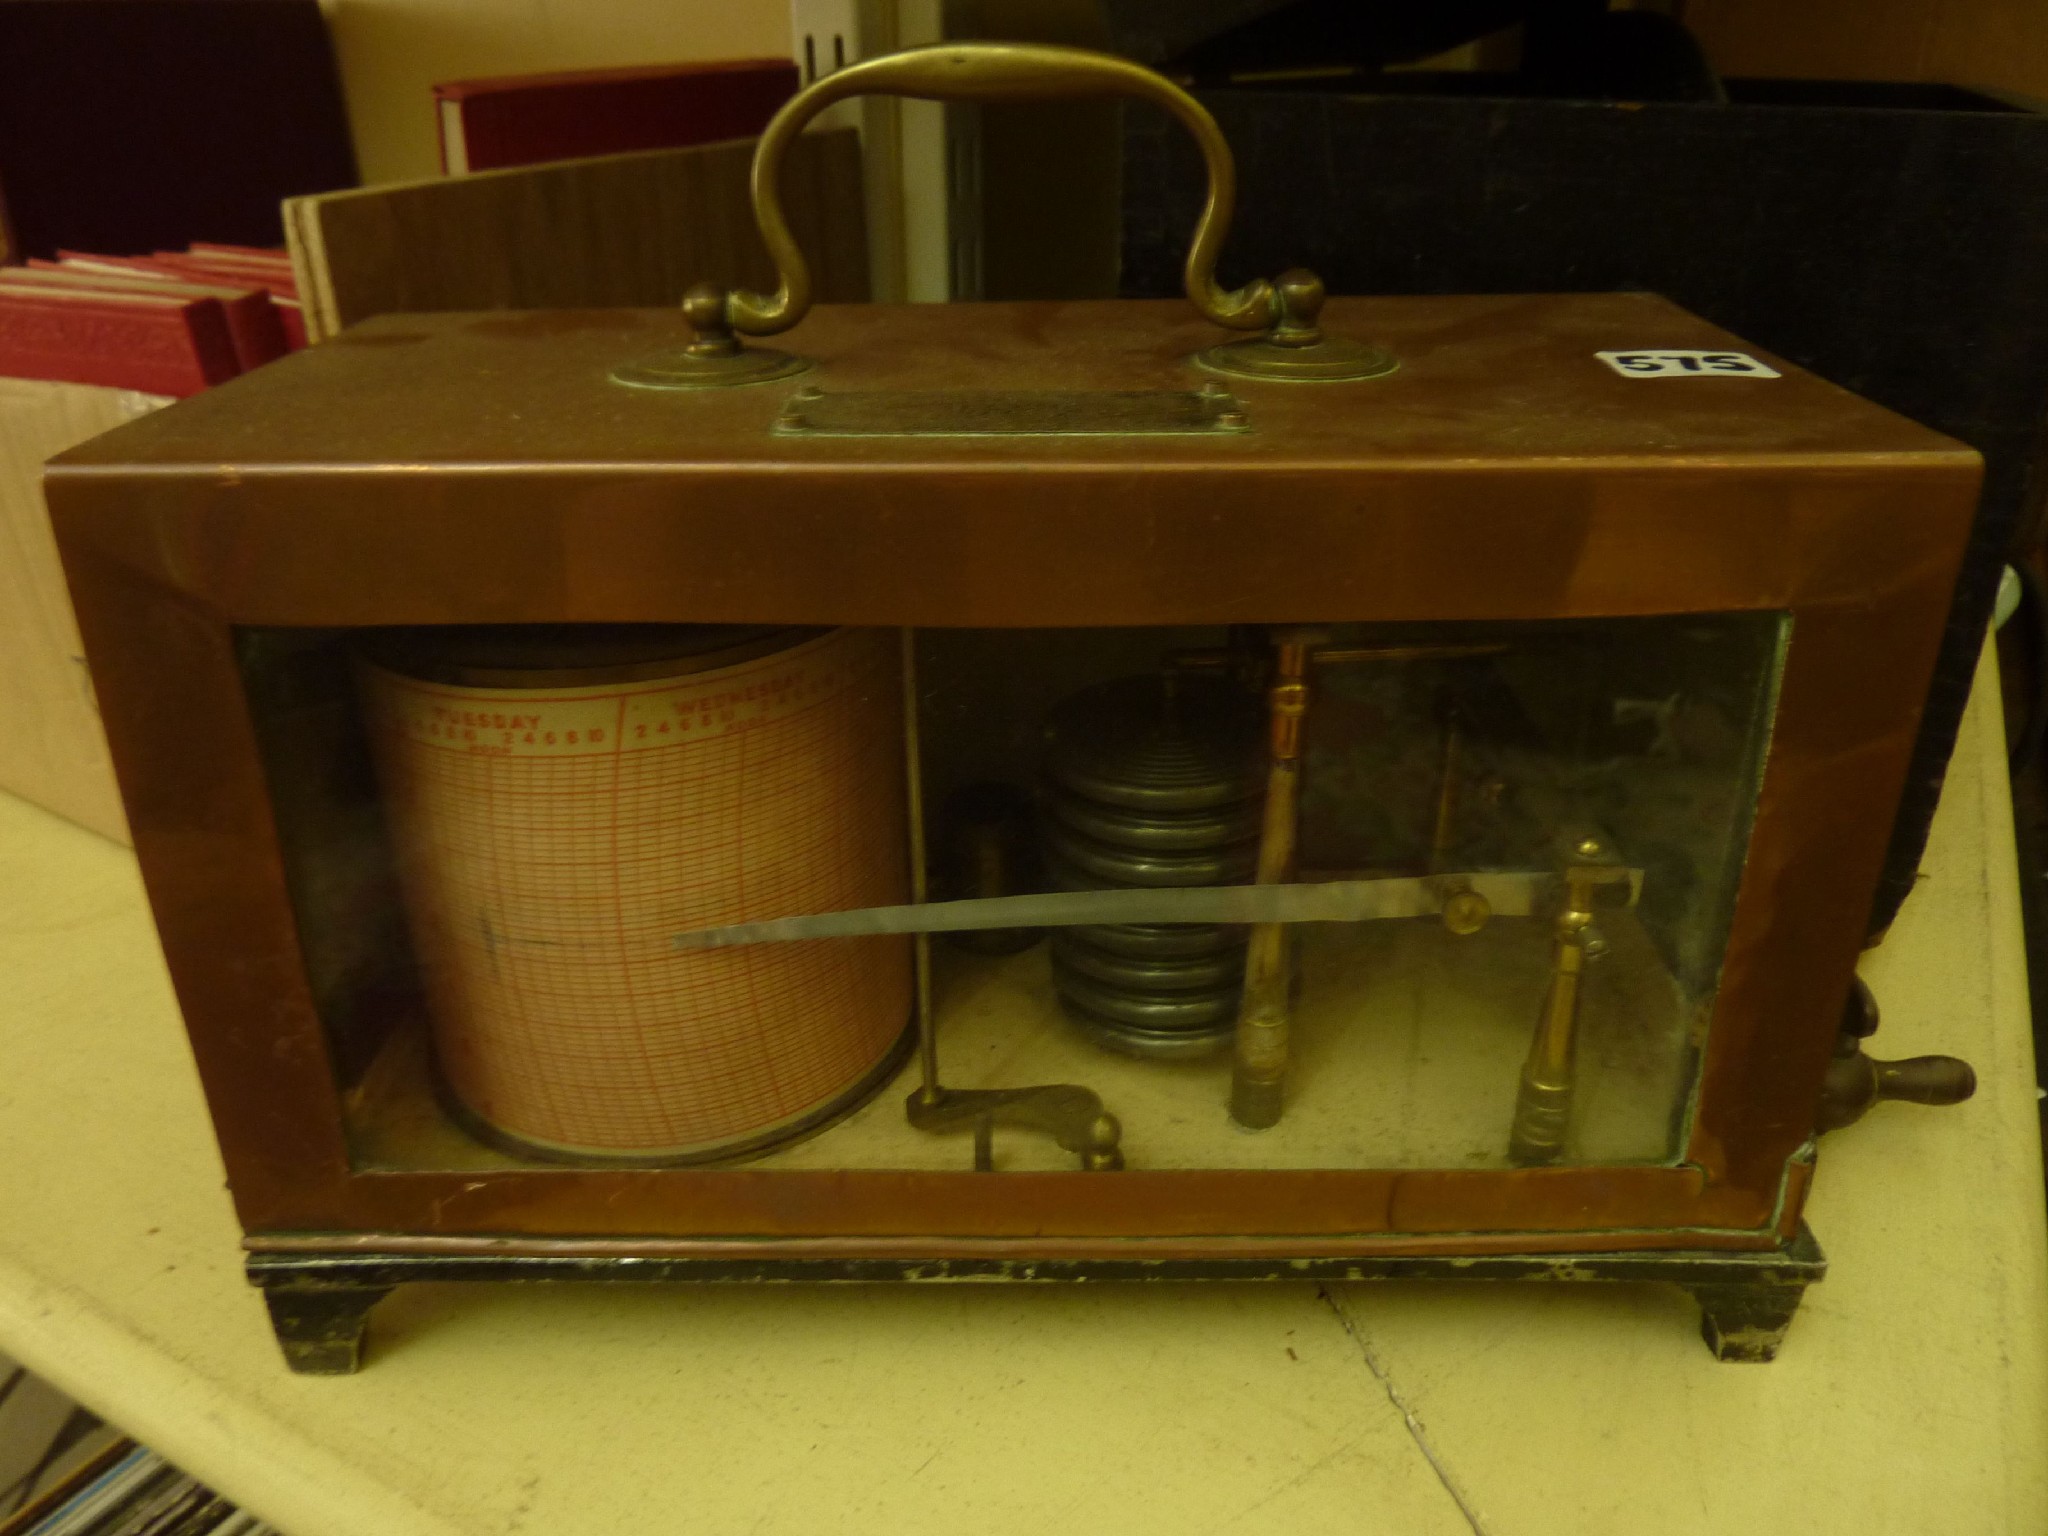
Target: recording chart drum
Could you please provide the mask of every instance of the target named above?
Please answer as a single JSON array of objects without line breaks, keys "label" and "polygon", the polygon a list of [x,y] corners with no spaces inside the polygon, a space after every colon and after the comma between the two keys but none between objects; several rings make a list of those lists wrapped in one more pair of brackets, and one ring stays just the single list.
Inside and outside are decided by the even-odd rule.
[{"label": "recording chart drum", "polygon": [[751,629],[723,626],[519,626],[391,631],[365,647],[358,677],[432,1030],[443,1095],[454,1115],[482,1139],[540,1158],[637,1162],[714,1160],[763,1149],[821,1126],[865,1099],[902,1059],[912,1004],[911,941],[889,936],[679,954],[669,938],[691,928],[909,900],[900,647],[895,631]]}]

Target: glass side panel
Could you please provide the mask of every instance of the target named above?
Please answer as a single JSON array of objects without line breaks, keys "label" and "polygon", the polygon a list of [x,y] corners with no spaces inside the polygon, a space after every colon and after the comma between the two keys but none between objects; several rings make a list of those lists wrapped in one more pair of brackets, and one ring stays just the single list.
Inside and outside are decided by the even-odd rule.
[{"label": "glass side panel", "polygon": [[[316,1000],[329,1029],[354,1157],[363,1167],[490,1168],[545,1162],[804,1168],[1056,1170],[1120,1158],[1130,1168],[1402,1168],[1670,1162],[1681,1155],[1762,772],[1787,621],[1748,613],[1530,625],[919,632],[684,626],[243,631],[241,645]],[[919,995],[928,994],[929,1053],[919,1050]]]}]

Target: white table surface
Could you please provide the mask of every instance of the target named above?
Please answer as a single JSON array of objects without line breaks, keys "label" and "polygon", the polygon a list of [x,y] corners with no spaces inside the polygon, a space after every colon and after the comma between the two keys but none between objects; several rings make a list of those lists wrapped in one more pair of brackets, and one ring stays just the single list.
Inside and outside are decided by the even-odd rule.
[{"label": "white table surface", "polygon": [[1718,1365],[1697,1338],[1694,1305],[1673,1287],[1239,1284],[1036,1287],[404,1287],[374,1313],[368,1368],[349,1379],[289,1376],[239,1266],[238,1232],[131,857],[122,849],[12,799],[0,807],[0,1347],[295,1536],[870,1533],[1261,1532],[1603,1536],[1607,1533],[2028,1533],[2048,1530],[2048,1260],[2018,908],[1994,681],[1981,677],[1919,889],[1866,971],[1885,1009],[1879,1055],[1948,1050],[1974,1061],[1983,1085],[1971,1104],[1940,1111],[1890,1104],[1824,1142],[1809,1218],[1832,1263],[1772,1366]]}]

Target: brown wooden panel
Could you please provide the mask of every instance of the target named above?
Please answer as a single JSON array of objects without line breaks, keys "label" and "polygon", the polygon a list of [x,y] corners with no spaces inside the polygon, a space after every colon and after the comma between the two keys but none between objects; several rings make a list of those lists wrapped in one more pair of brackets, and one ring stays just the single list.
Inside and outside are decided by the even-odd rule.
[{"label": "brown wooden panel", "polygon": [[878,1244],[921,1238],[1053,1240],[1347,1237],[1430,1234],[1462,1241],[1481,1233],[1572,1233],[1674,1230],[1767,1233],[1781,1193],[1777,1178],[1758,1191],[1708,1186],[1697,1169],[1640,1166],[1519,1170],[1128,1171],[1112,1176],[1077,1173],[1006,1173],[994,1198],[986,1176],[968,1172],[524,1169],[515,1171],[373,1172],[273,1189],[266,1202],[238,1198],[238,1209],[251,1232],[404,1232],[443,1236],[778,1237],[869,1239]]},{"label": "brown wooden panel", "polygon": [[[374,315],[396,312],[672,305],[695,282],[774,289],[776,278],[755,229],[748,187],[754,141],[745,141],[584,159],[296,198],[287,202],[287,230],[310,328],[317,340]],[[859,144],[853,129],[804,135],[791,148],[785,164],[785,208],[797,238],[815,265],[819,295],[829,301],[860,301],[869,295]]]},{"label": "brown wooden panel", "polygon": [[1796,1232],[1799,1223],[1791,1221],[1784,1232],[1717,1232],[1710,1243],[1694,1228],[1616,1230],[1596,1233],[1531,1231],[1439,1234],[1325,1234],[1246,1239],[1108,1238],[718,1238],[471,1236],[395,1233],[250,1235],[243,1245],[250,1253],[286,1255],[382,1254],[746,1260],[971,1259],[1137,1260],[1147,1262],[1205,1259],[1383,1258],[1400,1256],[1665,1251],[1706,1247],[1735,1251],[1771,1250]]},{"label": "brown wooden panel", "polygon": [[[807,497],[823,475],[970,472],[993,485],[1009,475],[1053,468],[1062,479],[1118,464],[1189,482],[1218,470],[1259,474],[1517,470],[1611,473],[1814,463],[1814,455],[1914,455],[1929,463],[1969,456],[1957,443],[1783,363],[1784,378],[1641,381],[1620,377],[1593,356],[1601,348],[1745,348],[1739,339],[1653,295],[1621,294],[1331,299],[1323,315],[1330,331],[1385,344],[1400,360],[1398,372],[1372,381],[1323,386],[1231,380],[1252,430],[1184,437],[803,438],[770,431],[789,393],[802,386],[833,390],[1190,390],[1220,379],[1192,362],[1198,350],[1232,338],[1177,300],[1030,305],[824,305],[774,343],[815,361],[812,371],[780,384],[675,392],[621,388],[607,379],[614,365],[685,344],[690,332],[671,310],[385,317],[337,346],[312,347],[68,456],[66,464],[244,465],[409,477],[415,466],[529,471],[607,466],[642,478],[650,465],[698,475],[755,467],[759,478],[805,479]],[[1356,505],[1333,479],[1332,500]]]}]

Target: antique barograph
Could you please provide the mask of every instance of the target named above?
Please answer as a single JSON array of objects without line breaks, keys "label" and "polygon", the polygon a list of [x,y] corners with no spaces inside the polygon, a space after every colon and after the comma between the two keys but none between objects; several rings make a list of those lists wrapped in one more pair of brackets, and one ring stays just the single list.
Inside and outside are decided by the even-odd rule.
[{"label": "antique barograph", "polygon": [[[391,316],[101,438],[57,463],[48,490],[147,884],[260,1283],[294,1366],[347,1370],[376,1297],[421,1278],[1661,1277],[1692,1289],[1723,1357],[1766,1358],[1822,1259],[1800,1219],[1816,1131],[1883,1092],[1936,1103],[1968,1092],[1960,1062],[1874,1067],[1856,1051],[1855,959],[1975,497],[1975,454],[1642,294],[1329,300],[1302,271],[1222,288],[1214,269],[1232,192],[1229,154],[1198,105],[1135,65],[1068,51],[974,44],[852,66],[793,101],[762,141],[755,199],[780,291],[693,290],[680,311]],[[1213,193],[1187,262],[1187,301],[815,307],[775,196],[781,150],[821,106],[862,89],[941,97],[1129,93],[1165,106],[1201,140]]]}]

